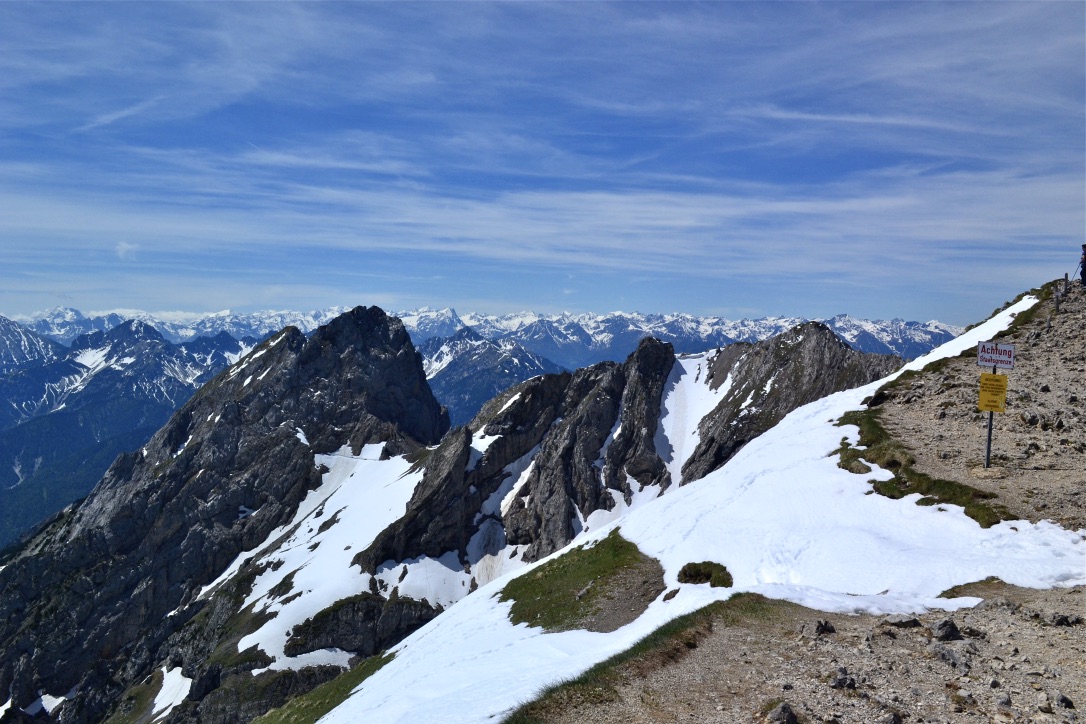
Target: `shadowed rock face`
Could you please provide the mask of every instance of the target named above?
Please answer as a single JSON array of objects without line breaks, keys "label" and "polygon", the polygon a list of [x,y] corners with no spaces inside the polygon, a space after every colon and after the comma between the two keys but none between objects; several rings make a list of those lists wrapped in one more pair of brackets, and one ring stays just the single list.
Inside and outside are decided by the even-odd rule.
[{"label": "shadowed rock face", "polygon": [[120,456],[84,503],[60,515],[16,555],[0,573],[0,691],[11,693],[15,707],[28,707],[42,691],[62,694],[78,684],[81,693],[58,710],[62,721],[98,721],[124,686],[149,673],[156,648],[185,623],[185,616],[166,616],[189,601],[242,551],[257,545],[275,528],[289,521],[304,495],[321,482],[313,454],[383,442],[386,454],[410,453],[438,441],[448,426],[448,416],[427,387],[420,360],[401,324],[378,309],[358,307],[316,331],[310,339],[289,327],[204,387],[140,451]]},{"label": "shadowed rock face", "polygon": [[[455,429],[427,459],[425,475],[408,506],[407,513],[353,560],[371,573],[384,563],[425,556],[436,558],[451,550],[459,551],[461,561],[468,565],[467,543],[487,520],[501,521],[508,544],[526,545],[525,560],[540,558],[567,544],[575,534],[573,521],[596,510],[615,506],[609,487],[621,495],[630,496],[628,477],[643,485],[667,484],[669,477],[653,446],[663,388],[675,359],[671,345],[646,338],[625,364],[602,363],[575,372],[540,376],[515,387],[484,406],[469,427]],[[496,512],[481,514],[481,508],[509,476],[506,467],[535,451],[533,471],[521,491],[522,500],[503,516]],[[472,463],[472,430],[486,437],[500,436]],[[601,459],[601,451],[619,422],[621,427]]]}]

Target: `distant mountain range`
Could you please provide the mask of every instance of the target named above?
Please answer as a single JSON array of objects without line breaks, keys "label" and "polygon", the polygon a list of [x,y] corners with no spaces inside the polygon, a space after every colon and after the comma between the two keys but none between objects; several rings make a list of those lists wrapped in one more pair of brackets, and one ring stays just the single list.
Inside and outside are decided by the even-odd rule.
[{"label": "distant mountain range", "polygon": [[[256,340],[239,341],[222,331],[214,337],[198,337],[178,345],[165,340],[154,328],[140,321],[128,320],[106,331],[94,331],[75,338],[70,348],[24,331],[20,346],[0,345],[0,357],[10,368],[0,376],[0,549],[30,526],[87,493],[117,455],[137,448],[206,382],[252,347]],[[23,362],[13,370],[10,366],[20,350],[26,353]],[[0,331],[17,326],[0,317]],[[5,334],[2,341],[16,338]]]},{"label": "distant mountain range", "polygon": [[[679,353],[694,353],[734,343],[762,341],[808,321],[821,321],[854,349],[912,359],[961,333],[961,328],[935,321],[865,320],[842,314],[829,319],[812,320],[796,317],[767,317],[756,319],[729,320],[721,317],[683,314],[649,314],[616,312],[608,314],[543,314],[532,312],[502,315],[471,313],[461,315],[451,308],[435,309],[423,308],[393,313],[402,320],[417,347],[433,337],[449,338],[467,326],[487,340],[514,340],[528,350],[572,370],[599,361],[623,361],[643,338],[650,336],[671,343]],[[14,321],[38,335],[67,345],[81,334],[110,329],[131,318],[156,328],[165,339],[176,344],[198,336],[212,336],[224,331],[236,339],[247,337],[259,339],[292,325],[307,334],[346,311],[343,307],[309,311],[261,311],[249,313],[218,312],[211,314],[177,313],[151,313],[135,310],[124,310],[86,315],[72,308],[57,308]]]},{"label": "distant mountain range", "polygon": [[[514,384],[546,372],[577,369],[603,361],[624,361],[642,339],[650,337],[672,344],[677,353],[696,353],[741,342],[751,343],[774,337],[810,320],[792,317],[729,320],[721,317],[684,314],[649,314],[616,312],[608,314],[543,314],[530,311],[507,315],[459,314],[452,308],[425,308],[396,312],[423,357],[427,375],[438,399],[448,407],[453,424],[468,423],[485,401]],[[0,345],[9,337],[17,341],[6,362],[4,349],[0,346],[0,374],[36,355],[43,359],[58,355],[56,342],[68,344],[79,335],[109,330],[131,318],[153,327],[168,341],[177,344],[198,337],[225,333],[236,339],[261,339],[290,325],[308,334],[346,310],[336,307],[308,312],[282,311],[195,313],[150,313],[131,309],[85,314],[73,308],[57,308],[19,320],[24,327],[22,334],[0,328]],[[856,351],[915,358],[962,333],[960,328],[938,322],[872,321],[842,315],[820,320]]]}]

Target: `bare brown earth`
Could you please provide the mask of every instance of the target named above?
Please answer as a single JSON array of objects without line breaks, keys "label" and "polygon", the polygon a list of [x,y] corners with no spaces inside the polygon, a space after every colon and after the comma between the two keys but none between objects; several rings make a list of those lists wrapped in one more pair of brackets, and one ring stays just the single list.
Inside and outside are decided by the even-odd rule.
[{"label": "bare brown earth", "polygon": [[[717,618],[682,638],[684,643],[619,665],[605,684],[561,691],[536,704],[530,713],[532,720],[555,722],[831,722],[864,724],[874,722],[1080,722],[1086,714],[1086,588],[1031,590],[989,580],[950,592],[984,599],[977,607],[949,613],[934,611],[898,620],[880,616],[827,614],[782,602],[768,602],[762,615]],[[1015,368],[1010,373],[1007,413],[995,416],[992,468],[983,468],[987,415],[975,410],[980,369],[974,357],[957,358],[902,385],[883,405],[882,422],[894,438],[909,447],[921,472],[991,491],[1016,517],[1036,521],[1046,518],[1075,531],[1086,527],[1086,293],[1073,284],[1056,312],[1054,300],[1046,300],[1003,341],[1016,344]],[[943,619],[953,621],[961,638],[939,640]]]}]

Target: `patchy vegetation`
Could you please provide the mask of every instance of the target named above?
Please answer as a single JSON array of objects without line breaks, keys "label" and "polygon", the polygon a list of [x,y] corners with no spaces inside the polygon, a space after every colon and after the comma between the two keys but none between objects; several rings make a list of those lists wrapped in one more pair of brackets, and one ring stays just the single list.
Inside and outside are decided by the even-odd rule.
[{"label": "patchy vegetation", "polygon": [[[634,544],[624,539],[617,529],[592,547],[581,546],[541,566],[534,571],[510,581],[501,592],[501,601],[513,600],[510,616],[513,623],[527,623],[553,632],[581,628],[615,597],[622,599],[631,582],[631,578],[650,582],[656,587],[651,599],[663,591],[662,572],[657,561],[642,554]],[[613,628],[588,626],[589,630],[613,630]]]},{"label": "patchy vegetation", "polygon": [[351,691],[394,658],[391,653],[367,658],[358,665],[330,681],[297,698],[293,699],[285,705],[273,710],[254,720],[254,724],[306,724],[316,721],[344,701],[349,695]]},{"label": "patchy vegetation", "polygon": [[719,587],[730,588],[733,584],[732,576],[724,565],[710,561],[706,561],[698,563],[688,563],[683,566],[678,575],[678,582],[696,584],[709,583],[711,587]]},{"label": "patchy vegetation", "polygon": [[939,594],[938,597],[950,599],[969,596],[974,597],[987,598],[992,596],[1001,591],[1006,585],[1002,580],[995,576],[990,576],[982,580],[959,585],[946,590]]},{"label": "patchy vegetation", "polygon": [[858,450],[844,441],[836,453],[840,456],[839,467],[865,475],[871,469],[864,463],[872,463],[895,474],[892,479],[885,481],[871,481],[874,491],[889,498],[898,499],[917,492],[923,496],[917,503],[922,505],[951,504],[963,507],[967,515],[986,528],[1013,517],[1004,506],[986,502],[997,497],[994,493],[986,492],[958,482],[934,478],[913,468],[916,459],[903,444],[892,439],[880,423],[880,409],[870,408],[866,410],[848,412],[838,421],[838,425],[854,424],[860,431],[860,445],[867,449]]},{"label": "patchy vegetation", "polygon": [[129,688],[125,693],[111,717],[107,718],[104,724],[137,724],[143,721],[148,721],[154,712],[152,710],[154,699],[162,688],[163,676],[161,669],[155,669],[153,673],[145,682]]}]

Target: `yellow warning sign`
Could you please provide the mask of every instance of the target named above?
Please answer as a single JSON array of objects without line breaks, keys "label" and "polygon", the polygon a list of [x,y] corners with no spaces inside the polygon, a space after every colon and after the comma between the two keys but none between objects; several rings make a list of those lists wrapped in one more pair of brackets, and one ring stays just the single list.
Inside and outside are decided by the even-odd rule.
[{"label": "yellow warning sign", "polygon": [[1008,376],[989,373],[981,373],[978,407],[980,411],[1006,413],[1006,395],[1008,387]]}]

